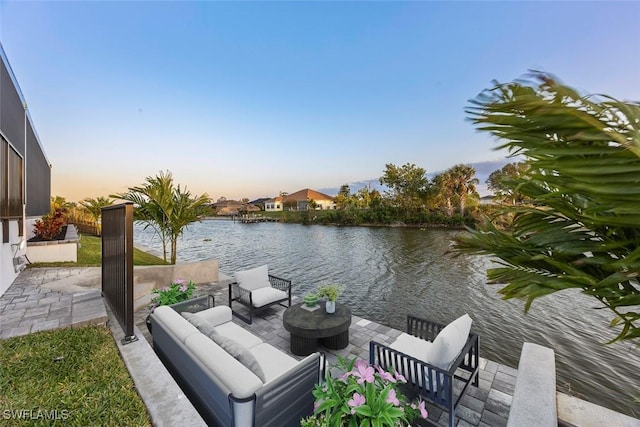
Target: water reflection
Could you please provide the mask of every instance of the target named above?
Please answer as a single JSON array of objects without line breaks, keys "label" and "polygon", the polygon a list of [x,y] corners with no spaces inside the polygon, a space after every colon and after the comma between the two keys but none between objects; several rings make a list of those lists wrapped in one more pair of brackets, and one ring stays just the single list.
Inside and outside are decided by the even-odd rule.
[{"label": "water reflection", "polygon": [[[221,271],[227,273],[267,263],[274,274],[293,279],[293,294],[301,295],[324,283],[338,283],[346,286],[341,300],[349,305],[355,314],[404,330],[407,313],[446,323],[467,312],[474,320],[473,328],[481,336],[481,356],[516,367],[523,341],[532,342],[551,347],[556,351],[557,382],[560,389],[570,391],[587,400],[631,415],[640,416],[640,406],[632,400],[640,396],[639,383],[640,350],[628,344],[603,345],[615,336],[607,327],[610,317],[608,311],[591,309],[596,301],[578,292],[564,292],[537,300],[527,316],[523,312],[524,301],[503,301],[497,293],[498,287],[486,285],[484,272],[491,262],[483,257],[462,256],[457,258],[446,255],[454,231],[387,228],[309,226],[290,224],[268,223],[244,225],[229,221],[209,220],[189,227],[178,242],[178,261],[219,259]],[[159,250],[162,246],[149,230],[136,227],[135,243]]]}]

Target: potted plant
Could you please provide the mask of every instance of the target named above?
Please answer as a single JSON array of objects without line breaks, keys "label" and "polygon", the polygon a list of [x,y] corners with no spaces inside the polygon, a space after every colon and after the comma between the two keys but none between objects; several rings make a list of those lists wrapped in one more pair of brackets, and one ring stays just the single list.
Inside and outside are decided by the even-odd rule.
[{"label": "potted plant", "polygon": [[[152,293],[157,294],[151,301],[149,308],[151,313],[153,312],[156,307],[163,305],[169,305],[188,300],[191,298],[195,289],[195,283],[190,280],[188,282],[183,279],[176,279],[167,286],[160,289],[153,289]],[[151,328],[150,313],[146,318],[146,324],[150,333],[152,333]]]},{"label": "potted plant", "polygon": [[335,313],[335,303],[342,290],[342,288],[338,285],[332,284],[322,285],[317,290],[318,297],[326,297],[326,312],[330,314]]},{"label": "potted plant", "polygon": [[398,390],[401,384],[406,383],[406,379],[402,375],[385,371],[379,367],[370,366],[364,359],[358,359],[346,360],[339,357],[339,364],[328,372],[333,373],[327,376],[326,383],[316,385],[313,394],[316,399],[314,407],[314,415],[301,420],[301,427],[340,426],[352,426],[375,425],[392,427],[409,425],[419,418],[426,419],[428,415],[424,401],[410,401]]},{"label": "potted plant", "polygon": [[317,303],[319,298],[317,294],[313,293],[310,293],[305,295],[303,299],[306,306],[310,308],[314,307]]}]

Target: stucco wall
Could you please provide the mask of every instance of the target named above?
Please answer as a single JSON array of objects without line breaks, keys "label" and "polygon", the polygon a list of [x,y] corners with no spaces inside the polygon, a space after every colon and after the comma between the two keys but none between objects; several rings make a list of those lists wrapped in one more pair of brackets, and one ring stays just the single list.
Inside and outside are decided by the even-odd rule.
[{"label": "stucco wall", "polygon": [[[3,295],[13,282],[17,276],[14,268],[13,259],[15,248],[12,248],[11,243],[19,243],[21,238],[18,235],[18,220],[9,221],[9,242],[0,244],[0,296]],[[2,234],[2,227],[0,227],[0,242],[4,241],[4,236]]]}]

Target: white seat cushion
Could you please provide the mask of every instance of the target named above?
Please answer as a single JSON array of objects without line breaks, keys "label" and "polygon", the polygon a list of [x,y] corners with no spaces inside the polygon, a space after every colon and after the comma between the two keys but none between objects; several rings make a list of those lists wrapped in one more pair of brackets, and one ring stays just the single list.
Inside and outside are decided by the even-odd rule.
[{"label": "white seat cushion", "polygon": [[442,329],[434,340],[429,353],[429,363],[447,371],[451,365],[463,349],[468,339],[472,322],[472,320],[467,313],[452,322]]},{"label": "white seat cushion", "polygon": [[[257,308],[270,304],[270,303],[288,298],[288,294],[282,290],[276,289],[272,287],[266,287],[258,289],[252,291],[251,295],[253,306]],[[246,301],[248,305],[248,295],[246,295],[247,300]]]},{"label": "white seat cushion", "polygon": [[424,362],[429,362],[429,355],[432,344],[430,341],[424,340],[406,333],[401,333],[389,347],[413,357]]},{"label": "white seat cushion", "polygon": [[219,335],[227,337],[232,339],[245,348],[250,349],[264,342],[258,337],[232,322],[228,322],[217,326],[214,329]]},{"label": "white seat cushion", "polygon": [[265,376],[267,382],[274,380],[290,369],[296,366],[298,363],[295,359],[267,343],[263,343],[249,350],[257,360]]},{"label": "white seat cushion", "polygon": [[264,265],[250,270],[240,271],[234,273],[235,278],[239,286],[244,289],[250,291],[265,287],[271,287],[268,276],[268,265]]}]

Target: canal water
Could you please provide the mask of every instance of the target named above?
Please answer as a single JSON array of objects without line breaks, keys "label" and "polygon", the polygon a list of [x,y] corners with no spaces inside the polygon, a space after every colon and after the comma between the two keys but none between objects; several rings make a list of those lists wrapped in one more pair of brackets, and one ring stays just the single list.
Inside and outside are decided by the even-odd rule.
[{"label": "canal water", "polygon": [[[320,284],[337,283],[345,288],[339,300],[351,306],[353,313],[404,331],[407,313],[446,324],[466,312],[474,319],[472,329],[480,335],[481,356],[516,368],[523,342],[532,342],[555,349],[558,389],[620,412],[640,418],[640,348],[627,343],[604,344],[616,335],[607,327],[611,317],[608,310],[594,310],[597,301],[576,291],[566,291],[536,300],[526,316],[523,312],[524,301],[515,300],[503,301],[497,293],[499,287],[485,284],[485,271],[491,264],[489,258],[474,256],[453,257],[447,253],[456,231],[408,228],[364,227],[343,227],[273,223],[242,224],[226,220],[207,220],[187,227],[178,244],[178,261],[193,261],[213,258],[219,260],[220,270],[230,275],[235,271],[268,264],[270,273],[293,280],[293,293],[302,296]],[[136,225],[134,241],[138,245],[161,251],[160,241],[151,230]]]}]

